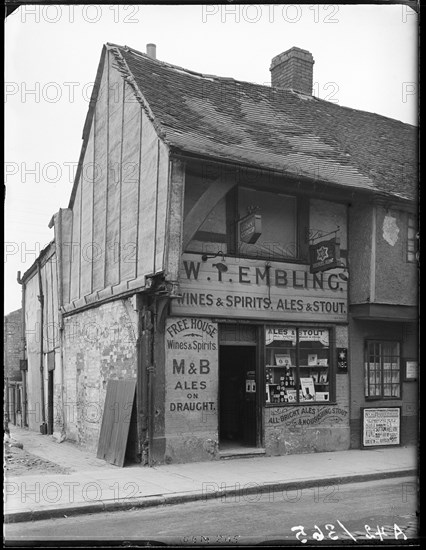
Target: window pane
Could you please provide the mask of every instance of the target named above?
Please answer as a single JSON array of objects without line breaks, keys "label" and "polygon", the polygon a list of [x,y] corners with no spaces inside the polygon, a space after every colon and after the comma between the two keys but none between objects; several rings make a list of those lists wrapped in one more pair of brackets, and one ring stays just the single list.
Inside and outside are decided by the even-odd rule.
[{"label": "window pane", "polygon": [[418,245],[417,240],[416,220],[413,215],[408,215],[407,232],[407,262],[416,262],[416,254]]},{"label": "window pane", "polygon": [[400,397],[400,347],[399,342],[385,341],[381,342],[375,341],[371,341],[367,343],[366,353],[367,353],[365,368],[366,369],[365,382],[365,395],[368,397]]},{"label": "window pane", "polygon": [[238,254],[267,258],[295,258],[297,254],[296,229],[296,199],[292,197],[245,188],[240,188],[238,195],[238,214],[240,219],[248,215],[250,207],[258,207],[257,213],[262,216],[262,234],[254,245],[242,242],[238,243]]},{"label": "window pane", "polygon": [[[214,207],[207,216],[190,242],[187,247],[187,251],[193,252],[214,253],[220,252],[227,253],[226,216],[226,198],[222,198]],[[184,214],[184,220],[197,202],[208,189],[211,182],[199,179],[188,177],[185,187]]]},{"label": "window pane", "polygon": [[329,329],[310,329],[280,326],[276,327],[266,327],[265,335],[266,349],[266,403],[322,402],[330,401],[330,382]]},{"label": "window pane", "polygon": [[296,370],[297,366],[296,347],[297,337],[296,328],[292,327],[267,327],[265,332],[266,354],[266,403],[273,403],[297,402],[296,389]]}]

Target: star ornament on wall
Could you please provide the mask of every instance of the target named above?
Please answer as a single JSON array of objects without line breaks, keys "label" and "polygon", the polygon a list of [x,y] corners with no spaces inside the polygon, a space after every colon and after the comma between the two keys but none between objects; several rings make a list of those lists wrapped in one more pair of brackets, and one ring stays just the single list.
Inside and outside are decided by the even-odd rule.
[{"label": "star ornament on wall", "polygon": [[329,257],[328,250],[328,248],[324,246],[321,246],[317,251],[317,260],[321,262],[322,262]]},{"label": "star ornament on wall", "polygon": [[343,351],[342,350],[339,354],[339,358],[342,360],[345,360],[346,358],[346,353]]}]

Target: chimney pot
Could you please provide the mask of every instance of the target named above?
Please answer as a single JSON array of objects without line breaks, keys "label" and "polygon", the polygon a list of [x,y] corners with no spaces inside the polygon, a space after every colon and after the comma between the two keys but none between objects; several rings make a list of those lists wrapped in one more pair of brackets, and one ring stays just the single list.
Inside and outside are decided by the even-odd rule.
[{"label": "chimney pot", "polygon": [[156,59],[156,45],[152,43],[150,43],[146,45],[146,54],[153,59]]},{"label": "chimney pot", "polygon": [[290,89],[310,95],[312,95],[313,81],[313,70],[314,60],[312,55],[309,51],[294,47],[274,57],[272,60],[270,68],[271,74],[271,86],[285,89]]}]

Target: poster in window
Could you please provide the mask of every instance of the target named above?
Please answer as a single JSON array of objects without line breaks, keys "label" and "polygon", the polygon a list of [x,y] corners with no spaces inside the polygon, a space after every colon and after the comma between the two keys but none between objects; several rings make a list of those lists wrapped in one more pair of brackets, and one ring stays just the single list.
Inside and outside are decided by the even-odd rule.
[{"label": "poster in window", "polygon": [[302,400],[307,401],[311,400],[315,400],[315,388],[313,379],[311,377],[307,377],[305,378],[300,378],[300,382],[302,394]]},{"label": "poster in window", "polygon": [[287,394],[287,398],[289,403],[296,403],[297,399],[297,391],[293,389],[288,389],[286,390]]},{"label": "poster in window", "polygon": [[308,329],[300,328],[299,331],[299,338],[300,342],[309,341],[320,342],[322,346],[327,347],[329,346],[329,329]]},{"label": "poster in window", "polygon": [[316,392],[316,401],[329,401],[329,392]]},{"label": "poster in window", "polygon": [[317,354],[308,354],[308,366],[315,366],[317,365],[317,361],[318,359]]},{"label": "poster in window", "polygon": [[408,358],[405,362],[405,381],[413,381],[417,380],[418,372],[418,362],[414,360],[408,360]]},{"label": "poster in window", "polygon": [[276,364],[277,366],[290,367],[292,366],[291,360],[291,356],[288,354],[276,354],[275,357]]},{"label": "poster in window", "polygon": [[362,414],[361,418],[362,422],[362,448],[378,447],[383,446],[397,446],[401,444],[400,429],[401,407],[394,407],[366,408],[361,408]]},{"label": "poster in window", "polygon": [[320,373],[319,376],[319,383],[322,384],[326,384],[328,381],[328,377],[327,373]]}]

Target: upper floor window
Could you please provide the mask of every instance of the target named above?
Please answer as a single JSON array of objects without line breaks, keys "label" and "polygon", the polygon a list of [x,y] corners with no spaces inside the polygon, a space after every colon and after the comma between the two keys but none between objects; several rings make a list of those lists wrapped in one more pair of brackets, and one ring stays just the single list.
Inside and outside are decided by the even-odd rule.
[{"label": "upper floor window", "polygon": [[[184,216],[184,241],[185,251],[212,254],[221,253],[268,260],[298,260],[307,258],[308,201],[281,193],[265,191],[242,186],[235,187],[222,195],[213,191],[214,181],[192,178],[188,178],[185,187]],[[261,216],[261,235],[255,243],[245,242],[239,239],[238,221],[246,217],[251,211]]]},{"label": "upper floor window", "polygon": [[407,262],[415,262],[417,255],[417,234],[416,221],[414,216],[408,213],[407,230]]},{"label": "upper floor window", "polygon": [[188,179],[185,186],[184,211],[184,226],[188,219],[188,215],[194,208],[199,211],[199,218],[195,217],[195,231],[186,247],[186,251],[193,252],[212,253],[216,253],[220,251],[225,254],[228,253],[227,214],[227,196],[223,197],[218,200],[211,210],[211,203],[206,205],[201,200],[207,191],[211,182],[201,179]]},{"label": "upper floor window", "polygon": [[237,240],[238,255],[272,259],[296,259],[298,254],[297,239],[297,198],[279,193],[264,192],[249,188],[239,187],[238,192],[238,215],[239,219],[243,218],[253,209],[261,215],[262,231],[260,236],[255,243],[251,244]]}]

